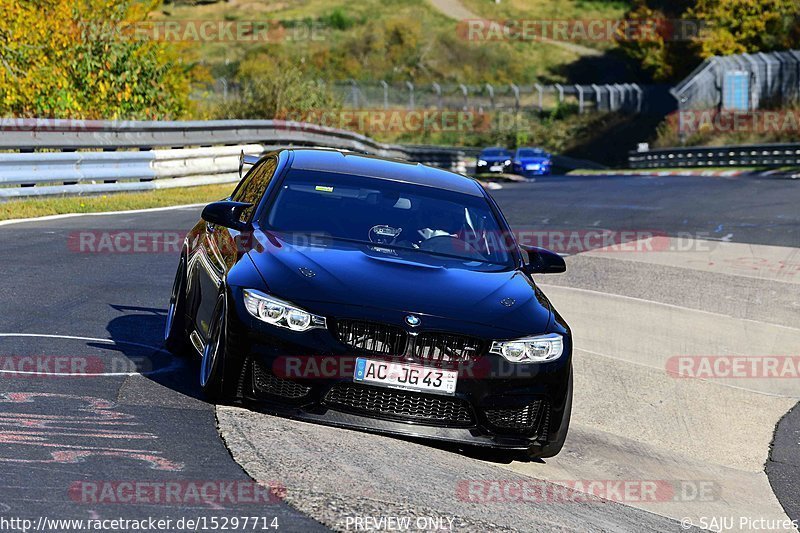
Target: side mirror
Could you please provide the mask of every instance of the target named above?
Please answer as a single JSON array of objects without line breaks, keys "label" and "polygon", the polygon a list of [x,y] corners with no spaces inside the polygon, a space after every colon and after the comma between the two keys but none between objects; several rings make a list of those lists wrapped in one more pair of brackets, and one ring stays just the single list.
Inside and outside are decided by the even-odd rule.
[{"label": "side mirror", "polygon": [[532,246],[520,246],[528,254],[528,261],[524,267],[524,271],[529,274],[553,274],[566,272],[566,264],[563,258],[556,253],[543,248]]},{"label": "side mirror", "polygon": [[211,224],[233,229],[242,232],[250,229],[250,224],[240,220],[242,212],[254,204],[248,203],[229,201],[220,201],[209,204],[202,211],[202,219]]}]

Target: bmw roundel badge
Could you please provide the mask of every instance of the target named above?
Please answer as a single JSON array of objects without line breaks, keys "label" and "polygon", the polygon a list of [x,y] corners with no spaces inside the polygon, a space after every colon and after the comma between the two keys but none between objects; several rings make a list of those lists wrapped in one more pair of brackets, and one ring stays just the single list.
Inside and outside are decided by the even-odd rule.
[{"label": "bmw roundel badge", "polygon": [[409,326],[414,327],[419,326],[421,322],[420,318],[416,316],[412,315],[408,315],[405,317],[405,321]]}]

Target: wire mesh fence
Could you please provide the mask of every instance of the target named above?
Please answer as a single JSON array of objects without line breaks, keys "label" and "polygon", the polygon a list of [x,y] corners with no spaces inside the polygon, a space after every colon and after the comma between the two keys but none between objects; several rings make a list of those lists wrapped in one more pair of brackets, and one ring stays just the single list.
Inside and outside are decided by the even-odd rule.
[{"label": "wire mesh fence", "polygon": [[[496,111],[531,111],[546,112],[564,105],[573,105],[582,113],[593,111],[633,113],[641,112],[644,102],[644,93],[639,85],[631,84],[574,85],[570,84],[541,85],[493,84],[487,83],[478,85],[434,83],[418,84],[409,81],[404,83],[389,83],[382,81],[374,83],[347,81],[327,84],[346,109],[400,109],[417,110],[422,109]],[[220,77],[208,90],[203,98],[219,101],[235,99],[242,91],[241,85]]]}]

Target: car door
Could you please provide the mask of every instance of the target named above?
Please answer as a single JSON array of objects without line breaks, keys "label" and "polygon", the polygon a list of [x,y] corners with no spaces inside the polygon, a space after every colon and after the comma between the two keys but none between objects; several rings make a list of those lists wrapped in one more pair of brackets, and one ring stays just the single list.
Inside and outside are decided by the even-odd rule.
[{"label": "car door", "polygon": [[[227,273],[245,253],[246,240],[252,238],[235,230],[205,222],[194,263],[194,286],[199,294],[194,294],[196,303],[195,320],[195,328],[204,342],[207,342],[209,330],[218,296]],[[256,164],[244,178],[231,196],[231,200],[253,204],[252,206],[242,211],[240,221],[250,222],[277,168],[277,158],[271,157]]]}]

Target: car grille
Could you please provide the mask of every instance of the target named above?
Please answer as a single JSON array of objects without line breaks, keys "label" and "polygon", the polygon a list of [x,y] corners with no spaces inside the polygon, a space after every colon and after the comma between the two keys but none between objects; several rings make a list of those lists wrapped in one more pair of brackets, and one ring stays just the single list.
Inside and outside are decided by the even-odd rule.
[{"label": "car grille", "polygon": [[466,336],[434,332],[420,333],[414,342],[413,355],[417,358],[426,362],[458,363],[471,361],[480,355],[483,343],[478,339]]},{"label": "car grille", "polygon": [[256,392],[276,396],[292,399],[299,399],[304,397],[309,394],[311,388],[287,379],[283,379],[276,376],[262,368],[258,363],[253,362],[253,387]]},{"label": "car grille", "polygon": [[400,356],[407,353],[422,362],[437,363],[457,363],[471,361],[481,355],[485,344],[479,339],[462,335],[439,332],[423,332],[415,336],[409,336],[402,328],[392,325],[362,321],[341,319],[336,322],[336,330],[339,340],[347,346],[357,350],[378,354]]},{"label": "car grille", "polygon": [[377,417],[416,421],[430,425],[445,425],[468,426],[473,425],[473,417],[469,403],[459,399],[420,394],[411,392],[352,384],[336,384],[327,394],[324,399],[325,404],[336,410],[365,414]]},{"label": "car grille", "polygon": [[541,438],[546,438],[549,421],[549,413],[550,409],[548,403],[542,400],[538,400],[522,408],[512,409],[488,409],[485,411],[486,417],[490,425],[500,432],[506,432],[519,433],[529,435],[535,433]]},{"label": "car grille", "polygon": [[398,356],[402,354],[405,344],[405,333],[401,328],[389,325],[353,320],[338,320],[336,324],[336,330],[339,340],[346,345],[355,349],[373,353]]}]

